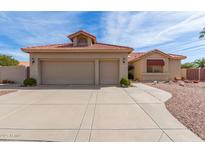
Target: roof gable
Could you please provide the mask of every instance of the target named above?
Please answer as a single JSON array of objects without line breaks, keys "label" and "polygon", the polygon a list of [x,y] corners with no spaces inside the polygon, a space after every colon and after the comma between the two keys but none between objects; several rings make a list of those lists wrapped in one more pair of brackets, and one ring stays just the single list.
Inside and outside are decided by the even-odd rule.
[{"label": "roof gable", "polygon": [[141,59],[146,57],[152,54],[157,53],[167,58],[179,60],[185,59],[187,57],[185,56],[179,55],[166,53],[159,50],[159,49],[155,49],[148,52],[137,52],[131,53],[128,57],[128,62],[134,62]]},{"label": "roof gable", "polygon": [[[108,44],[96,42],[96,37],[91,34],[81,30],[68,36],[72,41],[71,43],[58,44],[54,44],[39,46],[35,46],[31,47],[21,48],[22,51],[29,53],[36,52],[34,53],[50,52],[54,53],[55,52],[77,52],[94,52],[99,53],[97,52],[102,52],[123,53],[121,52],[127,53],[131,53],[133,50],[133,48],[128,47],[124,46]],[[88,43],[88,45],[78,45],[79,38],[82,38],[82,35],[87,37]],[[91,41],[92,39],[92,43]]]},{"label": "roof gable", "polygon": [[93,43],[94,43],[98,42],[96,41],[96,37],[93,35],[85,31],[81,30],[79,31],[74,33],[67,36],[72,42],[74,38],[79,36],[83,36],[82,35],[87,37],[91,39]]}]

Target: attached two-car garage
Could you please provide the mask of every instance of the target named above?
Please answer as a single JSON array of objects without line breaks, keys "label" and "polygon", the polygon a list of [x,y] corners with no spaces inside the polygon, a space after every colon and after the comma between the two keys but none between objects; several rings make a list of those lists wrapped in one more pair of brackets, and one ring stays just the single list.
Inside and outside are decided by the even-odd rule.
[{"label": "attached two-car garage", "polygon": [[53,44],[37,46],[22,48],[22,51],[29,53],[30,57],[30,77],[36,79],[38,85],[43,84],[69,84],[88,85],[119,84],[120,79],[128,77],[128,56],[133,50],[133,48],[127,47],[125,46],[101,43],[97,41],[96,36],[82,30],[66,36],[71,40],[65,43],[59,44]]},{"label": "attached two-car garage", "polygon": [[41,84],[75,84],[88,85],[92,85],[96,84],[96,78],[98,77],[97,81],[100,82],[97,84],[118,84],[119,82],[119,60],[100,60],[96,65],[95,60],[83,60],[85,61],[79,60],[74,61],[58,60],[48,61],[44,60],[46,61],[41,61],[40,66],[41,64]]}]

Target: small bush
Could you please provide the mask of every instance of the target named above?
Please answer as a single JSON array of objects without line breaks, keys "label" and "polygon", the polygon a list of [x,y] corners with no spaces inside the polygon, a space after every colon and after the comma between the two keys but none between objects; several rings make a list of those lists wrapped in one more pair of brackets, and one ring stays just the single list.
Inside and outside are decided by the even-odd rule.
[{"label": "small bush", "polygon": [[24,83],[24,86],[36,86],[37,82],[36,83],[36,79],[32,78],[29,78],[25,79],[23,83]]},{"label": "small bush", "polygon": [[120,82],[121,86],[123,87],[127,87],[131,85],[130,79],[129,81],[127,78],[122,78]]}]

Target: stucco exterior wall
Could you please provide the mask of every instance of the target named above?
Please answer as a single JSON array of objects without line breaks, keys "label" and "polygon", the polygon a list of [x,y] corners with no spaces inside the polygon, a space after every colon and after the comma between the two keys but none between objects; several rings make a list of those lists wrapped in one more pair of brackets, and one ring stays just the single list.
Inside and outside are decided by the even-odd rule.
[{"label": "stucco exterior wall", "polygon": [[172,80],[176,77],[181,77],[181,61],[179,60],[170,59],[169,62],[169,80]]},{"label": "stucco exterior wall", "polygon": [[[155,81],[153,80],[162,81],[172,80],[176,77],[181,77],[181,61],[179,60],[170,59],[163,55],[158,53],[155,53],[148,55],[131,64],[134,66],[134,78],[135,80],[146,81]],[[148,73],[147,70],[147,60],[149,59],[163,59],[165,64],[163,67],[163,73]]]},{"label": "stucco exterior wall", "polygon": [[[128,54],[126,53],[77,53],[75,50],[75,53],[58,53],[59,51],[57,50],[53,52],[55,53],[34,53],[30,54],[30,75],[31,77],[36,79],[38,84],[42,83],[41,82],[41,61],[44,60],[68,60],[66,61],[75,60],[86,60],[84,59],[90,60],[95,62],[95,84],[99,84],[99,61],[102,60],[106,59],[115,60],[119,60],[119,81],[122,77],[126,77],[127,79],[128,73],[128,59],[127,61]],[[33,64],[32,61],[35,61]]]},{"label": "stucco exterior wall", "polygon": [[187,69],[183,68],[181,70],[181,77],[184,77],[182,78],[187,79],[187,75],[186,72],[187,74]]},{"label": "stucco exterior wall", "polygon": [[149,55],[142,59],[142,73],[147,73],[147,60],[150,59],[163,59],[165,64],[163,67],[163,73],[168,73],[169,71],[169,59],[165,57],[161,54],[156,53],[152,53],[154,54]]},{"label": "stucco exterior wall", "polygon": [[143,73],[142,76],[142,81],[156,81],[154,80],[159,81],[167,81],[169,78],[168,73]]},{"label": "stucco exterior wall", "polygon": [[5,80],[10,80],[15,82],[16,83],[22,84],[24,80],[25,78],[26,80],[27,74],[27,70],[25,66],[1,66],[0,69],[0,81]]},{"label": "stucco exterior wall", "polygon": [[142,70],[141,60],[140,60],[138,61],[134,63],[133,62],[134,70],[134,75],[133,73],[134,77],[134,80],[142,80],[142,74],[141,76]]}]

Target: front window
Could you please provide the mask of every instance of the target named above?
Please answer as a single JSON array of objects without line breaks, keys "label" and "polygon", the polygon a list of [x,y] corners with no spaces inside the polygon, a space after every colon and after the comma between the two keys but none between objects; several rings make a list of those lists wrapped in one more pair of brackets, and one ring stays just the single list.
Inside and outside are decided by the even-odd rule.
[{"label": "front window", "polygon": [[150,73],[163,73],[164,60],[160,59],[150,59],[148,60],[147,61],[147,72]]},{"label": "front window", "polygon": [[162,73],[163,71],[163,66],[153,65],[149,66],[147,66],[147,72],[150,73]]},{"label": "front window", "polygon": [[77,46],[87,46],[88,44],[88,42],[86,38],[82,37],[78,38],[77,44],[79,45]]}]

